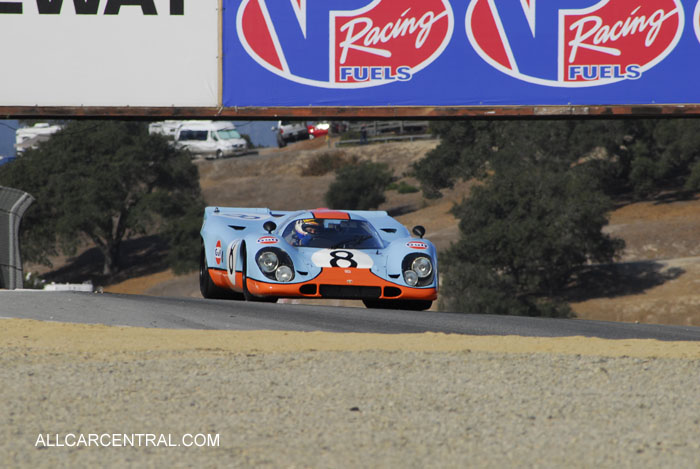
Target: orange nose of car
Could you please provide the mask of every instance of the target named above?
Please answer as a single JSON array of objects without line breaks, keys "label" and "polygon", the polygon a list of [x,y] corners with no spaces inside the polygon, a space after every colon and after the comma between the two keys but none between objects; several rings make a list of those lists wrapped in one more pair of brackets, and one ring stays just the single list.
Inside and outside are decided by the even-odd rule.
[{"label": "orange nose of car", "polygon": [[374,274],[368,269],[346,268],[324,268],[317,277],[307,282],[291,284],[270,283],[251,279],[247,279],[247,286],[250,293],[256,296],[329,298],[349,298],[408,299],[435,300],[437,296],[437,288],[416,288],[395,284],[384,280]]}]

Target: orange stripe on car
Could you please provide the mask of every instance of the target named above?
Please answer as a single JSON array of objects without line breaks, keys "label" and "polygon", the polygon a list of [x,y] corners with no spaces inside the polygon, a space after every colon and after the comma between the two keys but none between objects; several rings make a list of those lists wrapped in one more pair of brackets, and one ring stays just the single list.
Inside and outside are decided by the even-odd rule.
[{"label": "orange stripe on car", "polygon": [[231,289],[242,293],[242,272],[235,272],[235,277],[236,285],[233,285],[230,280],[227,271],[218,269],[209,268],[209,274],[212,281],[217,287],[225,289]]},{"label": "orange stripe on car", "polygon": [[318,209],[312,212],[314,218],[321,219],[339,219],[348,220],[351,218],[347,212],[329,210],[327,209]]}]

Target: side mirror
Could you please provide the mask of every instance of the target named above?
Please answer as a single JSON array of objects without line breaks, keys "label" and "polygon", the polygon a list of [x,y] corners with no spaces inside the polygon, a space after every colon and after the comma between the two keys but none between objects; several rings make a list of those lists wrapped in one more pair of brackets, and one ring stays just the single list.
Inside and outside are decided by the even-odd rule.
[{"label": "side mirror", "polygon": [[277,226],[274,222],[270,221],[268,221],[264,223],[263,228],[265,230],[269,233],[272,233],[277,227]]},{"label": "side mirror", "polygon": [[424,227],[420,225],[416,225],[412,230],[412,233],[420,238],[424,238],[422,237],[424,236],[426,231]]}]

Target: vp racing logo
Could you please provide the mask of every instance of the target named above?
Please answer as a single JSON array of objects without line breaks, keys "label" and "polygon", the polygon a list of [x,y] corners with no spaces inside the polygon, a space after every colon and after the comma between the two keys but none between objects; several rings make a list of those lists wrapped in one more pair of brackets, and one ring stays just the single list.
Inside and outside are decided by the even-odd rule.
[{"label": "vp racing logo", "polygon": [[470,42],[479,55],[493,67],[515,78],[531,83],[560,87],[578,87],[602,85],[629,79],[637,79],[671,53],[682,35],[684,22],[684,11],[680,0],[564,0],[553,2],[533,0],[472,0],[467,12],[466,29]]},{"label": "vp racing logo", "polygon": [[247,53],[258,63],[269,71],[294,82],[325,88],[361,88],[408,80],[439,57],[451,39],[454,26],[453,14],[448,0],[279,0],[243,0],[237,14],[237,29],[239,38]]}]

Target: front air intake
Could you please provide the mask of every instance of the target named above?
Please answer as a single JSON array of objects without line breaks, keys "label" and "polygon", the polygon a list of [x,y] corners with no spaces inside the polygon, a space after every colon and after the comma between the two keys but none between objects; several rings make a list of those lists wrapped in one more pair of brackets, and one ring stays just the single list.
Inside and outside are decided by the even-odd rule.
[{"label": "front air intake", "polygon": [[399,297],[402,293],[401,289],[396,287],[385,287],[384,290],[384,297],[388,298],[392,298]]},{"label": "front air intake", "polygon": [[300,287],[299,292],[304,295],[316,295],[317,290],[317,286],[314,284],[305,284]]},{"label": "front air intake", "polygon": [[355,286],[322,285],[320,286],[320,293],[323,298],[338,299],[364,299],[379,298],[381,295],[381,287]]}]

